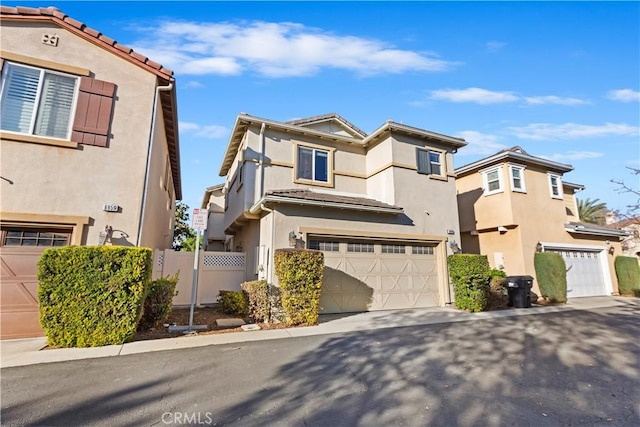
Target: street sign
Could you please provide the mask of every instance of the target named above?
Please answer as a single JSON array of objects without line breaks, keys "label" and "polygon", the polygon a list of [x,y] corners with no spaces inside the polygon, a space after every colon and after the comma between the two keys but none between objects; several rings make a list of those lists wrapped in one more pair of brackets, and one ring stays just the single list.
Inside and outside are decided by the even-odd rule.
[{"label": "street sign", "polygon": [[192,222],[192,226],[195,230],[202,231],[207,228],[207,219],[208,215],[207,209],[201,209],[196,208],[193,209]]}]

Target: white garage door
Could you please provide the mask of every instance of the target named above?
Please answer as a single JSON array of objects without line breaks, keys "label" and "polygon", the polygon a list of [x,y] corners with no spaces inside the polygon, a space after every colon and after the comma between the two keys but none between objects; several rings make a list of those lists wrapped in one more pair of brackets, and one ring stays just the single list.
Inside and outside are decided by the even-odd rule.
[{"label": "white garage door", "polygon": [[341,240],[310,238],[308,248],[324,251],[325,258],[325,269],[320,304],[323,313],[339,313],[408,308],[434,307],[439,305],[439,282],[436,251],[434,245],[408,243]]},{"label": "white garage door", "polygon": [[565,249],[551,249],[551,251],[561,254],[565,262],[567,270],[567,295],[569,298],[573,297],[594,296],[607,295],[601,261],[600,257],[603,256],[601,251],[576,249],[569,250]]}]

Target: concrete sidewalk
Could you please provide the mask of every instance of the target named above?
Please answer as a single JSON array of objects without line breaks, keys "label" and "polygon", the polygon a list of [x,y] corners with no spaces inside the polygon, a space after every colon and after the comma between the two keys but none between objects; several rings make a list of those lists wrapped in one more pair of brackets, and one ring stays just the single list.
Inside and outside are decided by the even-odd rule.
[{"label": "concrete sidewalk", "polygon": [[551,306],[537,306],[526,309],[514,309],[477,313],[468,313],[452,308],[435,308],[368,312],[349,315],[324,315],[320,317],[320,323],[316,326],[205,335],[185,336],[155,340],[139,341],[118,345],[90,348],[46,349],[46,337],[0,341],[1,368],[83,359],[117,356],[158,351],[243,342],[290,338],[306,336],[353,332],[386,328],[405,327],[507,317],[576,310],[585,310],[626,305],[632,304],[640,310],[640,299],[615,297],[588,297],[572,299],[565,305]]}]

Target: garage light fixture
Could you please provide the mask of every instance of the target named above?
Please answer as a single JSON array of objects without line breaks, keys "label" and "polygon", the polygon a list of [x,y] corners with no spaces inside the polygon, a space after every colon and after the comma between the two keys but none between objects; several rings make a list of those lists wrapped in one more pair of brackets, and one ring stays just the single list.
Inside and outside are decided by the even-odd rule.
[{"label": "garage light fixture", "polygon": [[536,252],[541,253],[543,249],[543,246],[539,241],[536,245]]},{"label": "garage light fixture", "polygon": [[291,231],[289,234],[289,246],[292,247],[296,247],[298,239],[296,234],[295,231]]}]

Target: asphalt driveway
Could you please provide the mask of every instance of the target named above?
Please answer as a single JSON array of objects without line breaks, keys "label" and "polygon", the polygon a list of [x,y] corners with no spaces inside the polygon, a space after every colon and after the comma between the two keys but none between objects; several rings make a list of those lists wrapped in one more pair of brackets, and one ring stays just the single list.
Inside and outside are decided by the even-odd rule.
[{"label": "asphalt driveway", "polygon": [[338,426],[477,426],[640,425],[640,346],[638,304],[631,303],[607,308],[406,327],[213,346],[2,369],[2,425],[95,425],[114,426],[137,425]]}]

